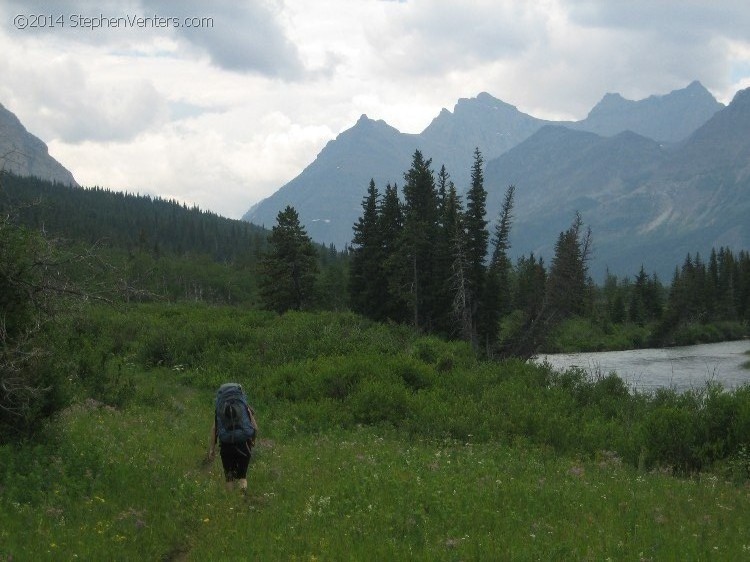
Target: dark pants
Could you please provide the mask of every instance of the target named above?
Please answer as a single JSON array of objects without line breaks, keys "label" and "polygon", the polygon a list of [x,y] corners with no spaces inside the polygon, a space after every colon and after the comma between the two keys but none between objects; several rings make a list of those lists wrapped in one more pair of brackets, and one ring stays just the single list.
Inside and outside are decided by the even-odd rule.
[{"label": "dark pants", "polygon": [[250,441],[242,443],[234,444],[220,443],[220,454],[226,479],[228,482],[237,479],[242,479],[246,478],[251,453]]}]

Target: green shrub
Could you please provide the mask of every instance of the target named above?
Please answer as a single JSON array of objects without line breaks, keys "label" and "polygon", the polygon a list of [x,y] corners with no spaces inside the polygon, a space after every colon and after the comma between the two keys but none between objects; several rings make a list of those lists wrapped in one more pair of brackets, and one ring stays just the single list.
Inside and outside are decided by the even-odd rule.
[{"label": "green shrub", "polygon": [[675,345],[690,345],[740,339],[748,335],[748,327],[741,322],[724,321],[713,323],[700,323],[694,322],[681,325],[675,330],[673,337]]},{"label": "green shrub", "polygon": [[[242,383],[249,392],[251,403],[286,432],[314,434],[328,427],[350,428],[358,424],[390,425],[415,437],[447,438],[473,442],[523,442],[592,458],[606,449],[637,466],[640,456],[646,466],[671,466],[684,472],[717,466],[736,458],[750,433],[750,391],[745,388],[729,393],[716,389],[680,394],[665,388],[650,394],[631,394],[623,381],[613,374],[591,378],[582,368],[559,373],[543,365],[516,360],[478,361],[468,345],[421,336],[406,327],[377,324],[351,314],[289,313],[281,316],[229,308],[160,304],[117,309],[94,307],[74,321],[59,339],[67,359],[56,367],[55,375],[72,379],[58,387],[70,397],[72,393],[121,408],[130,402],[157,404],[164,397],[154,389],[158,380],[213,391],[228,379]],[[132,373],[142,368],[147,372],[148,387],[132,388]]]},{"label": "green shrub", "polygon": [[582,407],[586,407],[595,408],[600,415],[606,420],[611,420],[622,416],[624,410],[628,405],[631,399],[629,390],[623,379],[618,376],[613,372],[586,385],[581,385],[578,394],[579,402]]},{"label": "green shrub", "polygon": [[645,422],[645,445],[648,455],[647,462],[651,465],[656,464],[672,468],[682,473],[691,472],[699,468],[698,461],[693,452],[697,433],[696,421],[690,411],[674,406],[659,406],[650,412]]},{"label": "green shrub", "polygon": [[388,425],[398,426],[411,412],[411,402],[409,392],[400,380],[392,378],[378,380],[366,379],[359,384],[357,389],[347,400],[347,405],[351,410],[354,421],[358,423],[369,424],[375,424],[384,423]]}]

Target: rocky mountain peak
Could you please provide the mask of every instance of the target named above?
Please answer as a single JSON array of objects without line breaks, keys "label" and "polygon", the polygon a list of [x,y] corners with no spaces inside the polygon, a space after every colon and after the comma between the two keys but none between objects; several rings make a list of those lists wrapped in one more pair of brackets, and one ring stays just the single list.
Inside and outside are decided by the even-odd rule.
[{"label": "rocky mountain peak", "polygon": [[746,88],[748,89],[741,90],[736,93],[729,107],[733,111],[746,112],[750,112],[750,88]]},{"label": "rocky mountain peak", "polygon": [[628,104],[628,101],[620,93],[606,93],[603,97],[590,111],[586,119],[591,118],[601,114],[605,114],[619,109]]},{"label": "rocky mountain peak", "polygon": [[0,170],[8,171],[21,176],[34,176],[42,179],[59,182],[68,185],[78,185],[71,173],[49,154],[47,145],[38,138],[27,131],[20,121],[15,115],[0,104]]},{"label": "rocky mountain peak", "polygon": [[638,101],[629,100],[617,93],[608,93],[602,99],[589,113],[585,120],[571,125],[575,128],[592,132],[605,136],[611,136],[627,129],[661,142],[678,142],[685,139],[723,107],[698,81],[694,81],[685,88],[676,90],[664,95],[654,95]]},{"label": "rocky mountain peak", "polygon": [[[739,93],[731,108],[725,108],[697,81],[680,90],[634,102],[616,93],[607,94],[585,120],[574,122],[553,122],[529,116],[486,92],[458,100],[452,111],[444,107],[421,134],[406,134],[362,114],[356,124],[331,141],[314,162],[272,196],[255,206],[244,218],[258,224],[272,224],[280,208],[293,203],[313,240],[342,248],[351,242],[352,225],[360,214],[362,199],[371,178],[381,191],[387,183],[400,184],[416,148],[432,160],[435,171],[444,165],[460,193],[468,187],[474,150],[478,146],[486,162],[487,217],[496,217],[506,185],[517,184],[517,228],[513,245],[522,254],[531,251],[543,256],[560,232],[566,228],[574,211],[581,211],[598,233],[601,259],[613,260],[610,265],[621,265],[627,274],[637,270],[644,258],[644,244],[669,254],[670,268],[696,247],[677,246],[669,229],[660,234],[665,240],[635,238],[636,229],[644,224],[651,235],[678,216],[693,232],[707,227],[688,206],[715,187],[710,178],[722,177],[713,171],[727,169],[729,178],[750,176],[736,162],[749,162],[743,154],[745,143],[735,135],[747,136],[743,118],[728,119],[728,110],[750,114],[750,91]],[[744,212],[742,200],[728,183],[726,189],[733,199],[732,213]],[[697,170],[708,184],[691,184]],[[711,237],[719,241],[723,226]],[[623,248],[632,239],[632,247]]]}]

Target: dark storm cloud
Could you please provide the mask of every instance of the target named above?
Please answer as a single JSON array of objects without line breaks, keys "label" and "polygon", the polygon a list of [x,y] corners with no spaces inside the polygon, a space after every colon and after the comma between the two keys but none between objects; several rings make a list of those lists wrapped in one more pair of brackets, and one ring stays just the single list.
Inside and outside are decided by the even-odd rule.
[{"label": "dark storm cloud", "polygon": [[[41,0],[9,0],[1,10],[3,14],[3,25],[14,33],[71,41],[121,49],[124,42],[136,45],[148,42],[161,35],[174,36],[195,47],[194,54],[204,52],[215,66],[231,71],[256,74],[295,81],[305,75],[296,46],[287,38],[275,2],[258,0],[243,2],[186,0],[178,2],[166,0],[140,0],[128,2],[116,2],[112,0],[82,1],[63,0],[52,3]],[[48,14],[53,27],[29,27],[22,29],[13,29],[14,17],[19,14],[28,16]],[[168,25],[139,27],[129,24],[134,18],[159,18],[171,20]],[[82,18],[105,19],[121,19],[118,26],[81,26]],[[187,17],[197,25],[188,29],[184,24]]]},{"label": "dark storm cloud", "polygon": [[146,11],[181,18],[207,18],[205,25],[191,28],[181,27],[177,29],[178,35],[190,43],[204,50],[216,66],[232,71],[260,73],[267,76],[293,80],[301,77],[304,70],[296,46],[286,37],[273,3],[260,1],[240,2],[223,1],[209,3],[197,0],[184,1],[177,3],[164,0],[143,0]]}]

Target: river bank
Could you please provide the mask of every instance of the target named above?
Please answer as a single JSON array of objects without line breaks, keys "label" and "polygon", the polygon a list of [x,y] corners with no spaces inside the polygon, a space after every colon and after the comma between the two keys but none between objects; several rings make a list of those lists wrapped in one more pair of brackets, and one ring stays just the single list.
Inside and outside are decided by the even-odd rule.
[{"label": "river bank", "polygon": [[670,388],[680,391],[703,387],[707,382],[717,382],[728,390],[750,383],[750,374],[748,356],[750,352],[750,339],[676,347],[639,349],[620,351],[544,354],[537,356],[534,361],[548,363],[556,369],[563,370],[573,367],[579,367],[594,377],[614,372],[624,380],[631,390],[650,391],[660,388]]}]

